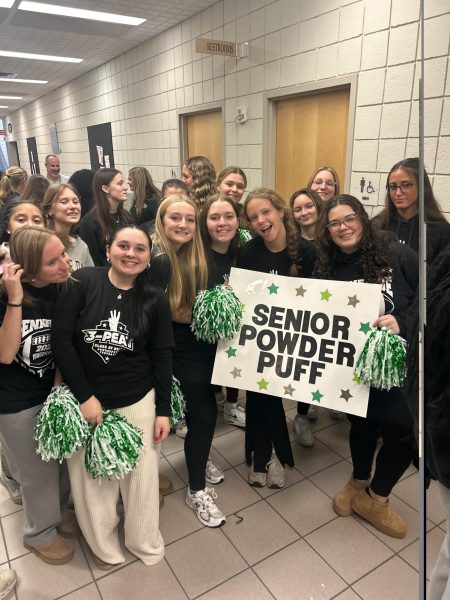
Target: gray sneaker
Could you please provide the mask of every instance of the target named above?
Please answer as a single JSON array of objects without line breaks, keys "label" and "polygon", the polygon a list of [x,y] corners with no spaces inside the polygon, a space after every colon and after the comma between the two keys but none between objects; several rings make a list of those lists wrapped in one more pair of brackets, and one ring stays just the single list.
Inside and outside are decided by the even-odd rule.
[{"label": "gray sneaker", "polygon": [[268,467],[267,478],[267,487],[272,488],[276,488],[280,489],[284,487],[285,483],[285,470],[278,459],[275,453],[272,451],[272,456],[267,466]]},{"label": "gray sneaker", "polygon": [[314,443],[314,439],[309,422],[308,422],[307,418],[300,415],[296,415],[294,421],[294,428],[297,438],[299,444],[305,447],[311,447]]},{"label": "gray sneaker", "polygon": [[308,420],[312,421],[316,421],[318,417],[317,409],[315,406],[311,405],[310,406],[308,412],[306,416]]},{"label": "gray sneaker", "polygon": [[205,478],[208,483],[219,484],[224,481],[224,474],[222,470],[212,461],[210,457],[208,457],[205,473]]},{"label": "gray sneaker", "polygon": [[249,469],[248,478],[248,482],[251,486],[256,487],[265,487],[267,480],[267,474],[262,472],[255,472],[252,464]]},{"label": "gray sneaker", "polygon": [[246,424],[246,414],[244,409],[236,403],[225,401],[224,406],[224,421],[229,424],[245,428]]},{"label": "gray sneaker", "polygon": [[217,496],[213,488],[206,487],[205,489],[195,492],[191,492],[189,488],[187,489],[186,502],[187,505],[194,510],[199,520],[204,526],[211,527],[221,527],[226,521],[225,515],[218,508],[215,503]]}]

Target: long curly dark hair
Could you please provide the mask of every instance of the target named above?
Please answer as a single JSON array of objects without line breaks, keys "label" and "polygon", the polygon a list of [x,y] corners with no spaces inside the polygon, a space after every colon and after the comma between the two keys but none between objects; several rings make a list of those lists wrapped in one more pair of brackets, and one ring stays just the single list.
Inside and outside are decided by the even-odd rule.
[{"label": "long curly dark hair", "polygon": [[381,239],[374,230],[364,207],[358,199],[350,195],[343,194],[325,203],[324,209],[318,231],[318,253],[314,273],[315,277],[323,279],[332,279],[334,267],[340,250],[332,240],[327,226],[330,211],[337,206],[344,205],[349,206],[358,217],[362,227],[362,235],[359,247],[360,253],[360,260],[363,274],[363,278],[366,283],[382,283],[390,273],[390,267],[383,251]]}]

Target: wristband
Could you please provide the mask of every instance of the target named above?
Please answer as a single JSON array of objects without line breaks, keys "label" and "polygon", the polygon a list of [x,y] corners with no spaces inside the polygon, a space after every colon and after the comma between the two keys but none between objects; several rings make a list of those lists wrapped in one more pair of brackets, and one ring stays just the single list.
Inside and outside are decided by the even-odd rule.
[{"label": "wristband", "polygon": [[8,302],[7,305],[7,306],[12,307],[22,307],[22,303],[16,304],[17,303],[12,303]]}]

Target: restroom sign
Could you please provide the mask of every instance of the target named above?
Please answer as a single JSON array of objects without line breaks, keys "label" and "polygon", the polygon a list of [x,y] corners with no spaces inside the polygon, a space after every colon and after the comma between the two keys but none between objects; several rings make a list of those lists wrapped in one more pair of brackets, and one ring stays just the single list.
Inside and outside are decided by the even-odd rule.
[{"label": "restroom sign", "polygon": [[196,52],[216,55],[220,55],[236,57],[237,55],[237,46],[235,42],[224,41],[220,40],[207,39],[203,38],[196,38]]}]

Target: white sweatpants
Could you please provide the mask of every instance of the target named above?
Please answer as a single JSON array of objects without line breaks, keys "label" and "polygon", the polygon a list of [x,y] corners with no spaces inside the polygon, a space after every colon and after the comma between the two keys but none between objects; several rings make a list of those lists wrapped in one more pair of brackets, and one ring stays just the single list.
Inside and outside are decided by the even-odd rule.
[{"label": "white sweatpants", "polygon": [[159,484],[158,473],[160,446],[153,443],[153,436],[155,417],[155,397],[153,389],[140,401],[130,406],[115,411],[126,417],[129,422],[143,430],[143,446],[138,464],[131,472],[122,479],[93,479],[86,470],[84,464],[84,448],[80,450],[68,460],[69,473],[76,514],[82,532],[93,553],[102,560],[111,564],[123,563],[125,559],[119,542],[117,505],[120,491],[123,500],[125,515],[125,546],[146,565],[152,565],[160,561],[164,555],[164,545],[159,529]]}]

